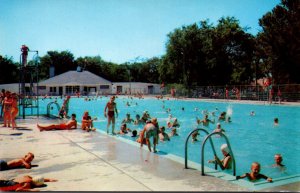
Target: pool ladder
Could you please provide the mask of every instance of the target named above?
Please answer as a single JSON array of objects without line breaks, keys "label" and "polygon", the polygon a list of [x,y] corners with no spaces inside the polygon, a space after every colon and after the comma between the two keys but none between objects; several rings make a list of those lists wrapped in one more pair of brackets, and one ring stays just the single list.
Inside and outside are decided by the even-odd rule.
[{"label": "pool ladder", "polygon": [[51,105],[54,104],[56,105],[58,112],[60,111],[60,107],[58,103],[56,102],[50,102],[49,104],[48,102],[47,109],[47,117],[50,117],[51,116],[50,111]]},{"label": "pool ladder", "polygon": [[[234,156],[228,138],[225,134],[221,132],[216,132],[210,133],[205,129],[201,128],[197,128],[192,131],[191,131],[186,140],[185,145],[185,169],[188,169],[188,160],[187,155],[188,145],[188,141],[190,137],[194,132],[201,131],[205,132],[206,134],[204,141],[202,142],[201,149],[201,173],[203,177],[205,175],[204,170],[204,148],[207,141],[209,140],[212,147],[213,152],[214,156],[217,156],[213,142],[211,138],[214,135],[221,135],[221,137],[224,137],[230,152],[231,158],[232,156],[233,172],[234,177],[236,174],[236,165]],[[215,170],[217,170],[217,162],[215,162]]]}]

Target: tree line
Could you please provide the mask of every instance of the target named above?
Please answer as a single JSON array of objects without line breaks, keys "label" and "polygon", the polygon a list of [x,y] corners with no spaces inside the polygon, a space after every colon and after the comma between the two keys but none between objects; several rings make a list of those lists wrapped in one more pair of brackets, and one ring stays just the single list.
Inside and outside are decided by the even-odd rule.
[{"label": "tree line", "polygon": [[[300,10],[300,1],[286,0],[281,0],[281,3],[261,17],[258,22],[262,29],[257,35],[253,35],[247,32],[247,28],[243,28],[239,25],[239,21],[234,17],[221,17],[215,25],[207,20],[177,28],[168,34],[168,39],[166,45],[166,54],[159,58],[156,57],[139,61],[127,62],[120,64],[104,61],[100,56],[88,57],[89,56],[76,58],[70,51],[48,51],[46,55],[40,57],[39,68],[39,79],[42,80],[49,78],[49,70],[50,66],[55,66],[55,75],[57,75],[74,69],[78,66],[113,82],[126,81],[144,82],[173,84],[175,83],[187,86],[218,85],[249,84],[258,78],[271,77],[274,84],[281,84],[300,83],[300,76],[297,75],[300,71],[300,50],[299,46],[300,22],[299,18]],[[0,56],[0,84],[18,82],[19,80],[19,74],[18,63],[13,62],[12,58]],[[30,61],[29,65],[33,63],[35,61]]]}]

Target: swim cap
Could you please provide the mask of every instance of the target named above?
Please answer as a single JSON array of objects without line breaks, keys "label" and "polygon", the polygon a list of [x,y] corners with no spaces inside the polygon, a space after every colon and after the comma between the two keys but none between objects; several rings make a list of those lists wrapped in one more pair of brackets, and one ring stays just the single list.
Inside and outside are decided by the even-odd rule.
[{"label": "swim cap", "polygon": [[226,152],[229,153],[229,149],[227,144],[225,144],[221,145],[221,149],[220,147],[221,150]]},{"label": "swim cap", "polygon": [[44,177],[40,176],[35,176],[37,177],[33,177],[32,180],[32,184],[36,186],[42,186],[44,183]]},{"label": "swim cap", "polygon": [[222,124],[218,123],[217,122],[217,126],[220,126]]}]

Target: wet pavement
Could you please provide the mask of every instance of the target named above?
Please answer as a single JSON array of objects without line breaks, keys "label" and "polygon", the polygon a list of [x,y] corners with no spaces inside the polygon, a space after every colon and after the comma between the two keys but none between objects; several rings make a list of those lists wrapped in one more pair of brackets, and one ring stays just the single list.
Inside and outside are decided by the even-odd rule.
[{"label": "wet pavement", "polygon": [[[0,126],[0,158],[7,161],[13,159],[22,157],[28,152],[33,152],[35,157],[32,163],[37,166],[30,169],[15,169],[0,172],[0,179],[9,179],[24,175],[30,175],[32,176],[41,175],[47,178],[54,178],[58,180],[57,182],[48,182],[46,187],[36,189],[42,191],[251,191],[251,190],[225,180],[211,176],[201,176],[201,171],[194,169],[184,169],[183,163],[177,162],[160,155],[149,152],[146,147],[140,148],[137,143],[126,143],[117,136],[107,135],[101,132],[85,132],[80,129],[67,131],[45,131],[41,132],[36,128],[36,123],[44,124],[57,123],[59,121],[39,116],[41,118],[31,117],[17,120],[18,130],[13,130]],[[296,183],[271,189],[259,190],[262,191],[299,191],[299,183]]]}]

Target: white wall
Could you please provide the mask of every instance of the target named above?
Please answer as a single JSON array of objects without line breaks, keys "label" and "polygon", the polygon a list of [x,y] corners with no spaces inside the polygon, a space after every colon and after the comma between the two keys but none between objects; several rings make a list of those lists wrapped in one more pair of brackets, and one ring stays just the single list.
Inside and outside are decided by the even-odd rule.
[{"label": "white wall", "polygon": [[160,89],[160,85],[158,84],[145,83],[135,82],[114,82],[112,86],[112,94],[117,94],[117,87],[120,86],[122,87],[122,92],[119,94],[129,94],[131,89],[131,94],[135,94],[140,93],[145,94],[149,94],[150,90],[149,91],[149,86],[153,86],[153,94],[159,94],[161,93]]}]

